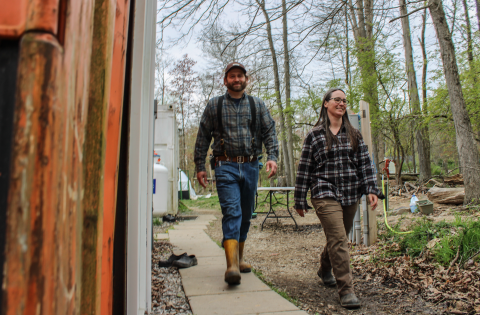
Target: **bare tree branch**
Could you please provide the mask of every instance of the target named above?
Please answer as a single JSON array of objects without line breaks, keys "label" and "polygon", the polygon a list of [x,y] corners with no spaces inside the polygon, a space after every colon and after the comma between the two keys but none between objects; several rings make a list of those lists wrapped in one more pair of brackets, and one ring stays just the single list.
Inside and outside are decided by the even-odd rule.
[{"label": "bare tree branch", "polygon": [[397,17],[390,20],[389,23],[391,23],[396,20],[400,19],[404,17],[406,17],[416,12],[420,11],[429,7],[429,5],[425,6],[424,6],[420,8],[418,8],[412,11],[407,14],[400,16]]}]

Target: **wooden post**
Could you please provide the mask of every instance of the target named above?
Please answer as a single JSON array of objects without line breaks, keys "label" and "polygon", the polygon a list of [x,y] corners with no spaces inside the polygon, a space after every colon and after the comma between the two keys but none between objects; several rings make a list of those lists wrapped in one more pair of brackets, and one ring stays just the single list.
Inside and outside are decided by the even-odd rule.
[{"label": "wooden post", "polygon": [[[370,159],[373,160],[372,151],[373,150],[370,123],[369,103],[360,100],[360,102],[361,131],[364,141],[368,148],[370,155]],[[370,206],[367,201],[367,211],[363,214],[367,213],[367,218],[363,218],[366,219],[368,223],[368,239],[366,243],[367,247],[373,244],[377,241],[377,231],[376,212],[371,210]]]}]

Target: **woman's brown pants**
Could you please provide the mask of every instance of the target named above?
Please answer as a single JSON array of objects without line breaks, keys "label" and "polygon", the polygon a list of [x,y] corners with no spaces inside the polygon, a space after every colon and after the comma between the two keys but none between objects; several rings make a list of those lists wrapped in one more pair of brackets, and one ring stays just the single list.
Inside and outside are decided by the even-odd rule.
[{"label": "woman's brown pants", "polygon": [[354,293],[353,286],[353,278],[350,267],[350,261],[349,250],[347,245],[348,241],[347,236],[350,232],[357,207],[357,203],[349,206],[343,206],[333,198],[321,198],[323,199],[312,198],[311,200],[325,233],[327,241],[327,243],[321,255],[321,262],[320,273],[323,274],[333,268],[333,273],[336,279],[338,292],[340,296],[350,293]]}]

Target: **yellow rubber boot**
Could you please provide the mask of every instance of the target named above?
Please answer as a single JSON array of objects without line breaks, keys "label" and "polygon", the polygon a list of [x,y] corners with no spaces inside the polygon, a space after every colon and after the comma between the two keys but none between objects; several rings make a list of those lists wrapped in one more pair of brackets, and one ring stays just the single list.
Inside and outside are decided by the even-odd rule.
[{"label": "yellow rubber boot", "polygon": [[247,273],[251,272],[252,266],[244,261],[244,248],[245,242],[240,242],[239,245],[239,268],[241,273]]},{"label": "yellow rubber boot", "polygon": [[230,239],[224,241],[223,245],[225,250],[225,254],[227,263],[227,269],[225,273],[225,280],[229,285],[233,285],[240,284],[241,276],[239,270],[239,248],[238,241],[234,239]]}]

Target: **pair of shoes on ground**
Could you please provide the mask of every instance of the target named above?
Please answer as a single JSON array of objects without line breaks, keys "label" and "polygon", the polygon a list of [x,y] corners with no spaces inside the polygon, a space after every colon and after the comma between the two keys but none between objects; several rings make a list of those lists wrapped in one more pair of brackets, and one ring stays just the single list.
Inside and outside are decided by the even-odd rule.
[{"label": "pair of shoes on ground", "polygon": [[168,214],[164,216],[163,219],[164,222],[176,222],[177,218],[176,220],[176,217],[171,215],[172,214]]},{"label": "pair of shoes on ground", "polygon": [[186,268],[197,265],[198,264],[195,255],[189,255],[185,252],[184,254],[178,255],[173,254],[169,257],[167,261],[159,261],[158,267],[162,267],[173,267],[172,266],[180,268]]},{"label": "pair of shoes on ground", "polygon": [[[360,306],[360,302],[359,300],[354,293],[349,293],[344,295],[340,296],[340,302],[341,306],[347,309],[352,309],[359,308]],[[322,280],[324,285],[327,286],[331,287],[336,286],[337,282],[332,273],[331,269],[325,272],[324,272],[320,269],[317,273],[317,274],[321,279]]]}]

